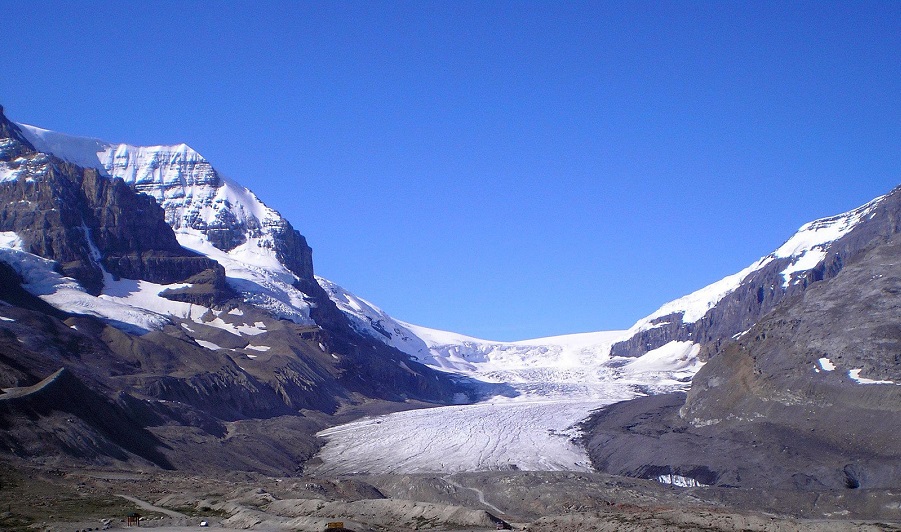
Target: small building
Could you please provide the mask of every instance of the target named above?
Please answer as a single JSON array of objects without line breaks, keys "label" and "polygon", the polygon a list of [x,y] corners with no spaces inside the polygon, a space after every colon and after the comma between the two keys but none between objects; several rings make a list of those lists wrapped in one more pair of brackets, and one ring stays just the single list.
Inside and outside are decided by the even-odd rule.
[{"label": "small building", "polygon": [[135,526],[140,526],[141,515],[136,512],[132,512],[126,516],[126,527]]}]

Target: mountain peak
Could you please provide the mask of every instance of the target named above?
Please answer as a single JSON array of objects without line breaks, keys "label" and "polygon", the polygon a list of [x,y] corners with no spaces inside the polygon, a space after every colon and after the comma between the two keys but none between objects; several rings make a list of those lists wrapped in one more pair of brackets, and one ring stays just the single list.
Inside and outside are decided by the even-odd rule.
[{"label": "mountain peak", "polygon": [[35,147],[23,134],[22,130],[5,116],[2,106],[0,106],[0,154],[5,160],[22,156],[37,151]]}]

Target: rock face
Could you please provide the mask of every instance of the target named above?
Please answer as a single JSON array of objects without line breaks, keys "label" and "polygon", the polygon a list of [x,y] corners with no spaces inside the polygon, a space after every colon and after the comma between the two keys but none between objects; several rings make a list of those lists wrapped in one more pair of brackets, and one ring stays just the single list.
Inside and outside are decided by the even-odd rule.
[{"label": "rock face", "polygon": [[185,144],[169,146],[135,146],[74,137],[26,125],[21,133],[41,150],[52,153],[84,167],[96,168],[106,177],[119,178],[135,191],[152,197],[165,211],[165,222],[177,233],[200,235],[216,249],[229,252],[241,247],[272,250],[278,260],[307,285],[313,281],[312,251],[303,236],[277,212],[264,204],[249,190],[221,176],[203,156]]},{"label": "rock face", "polygon": [[901,426],[901,332],[897,318],[901,309],[901,236],[898,232],[898,190],[881,202],[872,217],[831,248],[823,271],[824,280],[811,283],[804,291],[783,299],[770,314],[733,342],[726,343],[694,377],[689,395],[650,398],[618,404],[602,411],[590,421],[589,449],[595,465],[603,470],[647,478],[671,475],[722,486],[818,489],[898,488],[901,469],[901,440],[896,438]]},{"label": "rock face", "polygon": [[78,280],[90,293],[99,294],[103,286],[103,268],[114,276],[166,284],[178,282],[207,270],[220,277],[225,274],[216,262],[182,248],[162,216],[163,212],[151,197],[135,193],[123,181],[101,177],[96,169],[85,169],[36,150],[23,138],[16,125],[0,115],[0,132],[8,136],[0,140],[0,171],[5,179],[0,180],[0,231],[17,232],[29,252],[58,262],[61,272]]}]

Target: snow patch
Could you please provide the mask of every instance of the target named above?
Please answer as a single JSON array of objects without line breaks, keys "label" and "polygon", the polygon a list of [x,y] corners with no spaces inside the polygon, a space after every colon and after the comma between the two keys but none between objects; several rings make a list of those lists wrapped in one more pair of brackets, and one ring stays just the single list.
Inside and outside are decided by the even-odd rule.
[{"label": "snow patch", "polygon": [[828,358],[824,357],[817,360],[820,367],[823,371],[833,371],[837,368]]},{"label": "snow patch", "polygon": [[[132,300],[125,290],[117,290],[118,296],[106,294],[96,297],[89,294],[73,279],[62,275],[54,271],[55,263],[32,254],[14,249],[0,248],[0,260],[10,264],[24,280],[23,288],[55,307],[67,312],[91,315],[104,319],[121,328],[139,333],[160,329],[169,322],[169,318],[161,313],[133,306],[128,302]],[[160,285],[146,286],[134,286],[136,292],[147,290],[152,293],[166,287]],[[179,307],[180,303],[169,302],[172,306],[165,309],[176,313],[185,309],[188,315],[191,310]],[[145,294],[139,294],[134,299],[151,300],[152,296]]]},{"label": "snow patch", "polygon": [[253,336],[265,333],[265,325],[261,322],[257,322],[253,325],[243,324],[245,323],[237,324],[229,323],[218,317],[212,320],[206,321],[200,316],[193,319],[197,323],[221,329],[226,331],[236,336],[243,336],[241,335]]},{"label": "snow patch", "polygon": [[737,340],[749,333],[751,329],[749,329],[742,332],[736,334],[732,336],[732,339]]},{"label": "snow patch", "polygon": [[681,487],[708,487],[708,484],[704,484],[692,478],[679,475],[668,474],[658,476],[656,480],[661,483]]},{"label": "snow patch", "polygon": [[198,339],[194,339],[195,343],[209,350],[219,350],[224,348],[212,342]]},{"label": "snow patch", "polygon": [[0,232],[0,248],[20,251],[24,251],[22,239],[14,232],[6,231],[4,232]]},{"label": "snow patch", "polygon": [[249,344],[244,348],[246,349],[258,351],[262,352],[266,352],[270,350],[271,348],[270,346],[258,345]]},{"label": "snow patch", "polygon": [[808,271],[818,266],[826,256],[831,243],[841,238],[847,234],[859,223],[872,213],[886,196],[881,196],[854,210],[835,216],[814,221],[802,226],[797,233],[775,251],[772,256],[778,258],[792,258],[791,264],[781,272],[784,288],[788,287],[797,273]]},{"label": "snow patch", "polygon": [[895,382],[888,380],[874,380],[861,377],[860,376],[862,369],[852,369],[848,371],[848,376],[853,380],[859,384],[896,384]]}]

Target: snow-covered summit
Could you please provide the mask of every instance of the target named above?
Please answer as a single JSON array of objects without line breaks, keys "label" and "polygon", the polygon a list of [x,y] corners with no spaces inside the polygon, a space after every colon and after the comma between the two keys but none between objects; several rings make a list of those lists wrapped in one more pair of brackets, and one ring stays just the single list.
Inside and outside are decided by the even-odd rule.
[{"label": "snow-covered summit", "polygon": [[217,261],[225,268],[230,284],[242,294],[247,302],[255,304],[280,316],[301,323],[311,323],[306,296],[295,288],[298,277],[297,268],[279,251],[284,248],[282,241],[294,232],[277,211],[268,207],[247,189],[220,175],[203,156],[185,144],[166,146],[136,146],[68,135],[20,123],[24,137],[38,150],[87,168],[96,168],[105,176],[120,178],[137,191],[152,196],[165,211],[166,222],[173,228],[180,245]]},{"label": "snow-covered summit", "polygon": [[777,260],[781,260],[782,265],[779,274],[783,280],[782,290],[802,281],[802,274],[820,266],[832,244],[849,233],[862,222],[872,216],[874,211],[887,196],[881,196],[864,205],[842,214],[813,221],[803,225],[798,231],[775,251],[759,259],[744,269],[682,297],[664,304],[653,313],[635,323],[629,330],[629,337],[641,331],[667,325],[659,319],[676,314],[681,315],[681,323],[686,324],[696,323],[727,296],[738,288],[755,274]]},{"label": "snow-covered summit", "polygon": [[221,176],[203,156],[185,144],[150,146],[138,146],[106,142],[98,139],[75,137],[28,125],[20,124],[23,134],[38,149],[87,168],[97,168],[106,176],[122,179],[136,190],[154,197],[166,212],[166,221],[177,231],[193,230],[205,233],[212,244],[221,250],[228,251],[252,238],[265,253],[271,254],[274,247],[271,242],[273,228],[280,228],[284,222],[278,212],[269,208],[247,189]]}]

